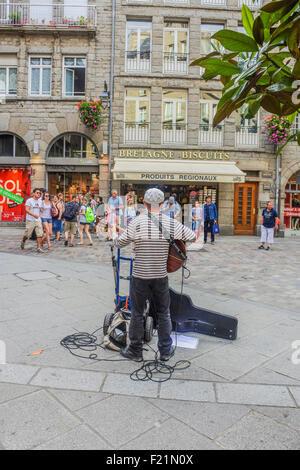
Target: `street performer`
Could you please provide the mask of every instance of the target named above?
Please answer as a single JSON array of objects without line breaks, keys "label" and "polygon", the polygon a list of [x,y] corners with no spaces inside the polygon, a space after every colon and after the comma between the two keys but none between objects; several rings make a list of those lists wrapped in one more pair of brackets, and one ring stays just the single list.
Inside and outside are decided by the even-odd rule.
[{"label": "street performer", "polygon": [[[167,263],[170,243],[163,234],[168,233],[174,240],[194,241],[196,237],[193,231],[176,220],[162,214],[161,209],[164,199],[164,193],[158,189],[153,188],[146,191],[143,202],[147,211],[133,220],[119,238],[115,240],[115,246],[121,248],[133,242],[136,246],[136,251],[131,288],[131,318],[129,330],[130,347],[121,349],[121,355],[129,359],[139,362],[143,360],[142,352],[144,333],[144,320],[143,316],[146,300],[151,297],[155,303],[158,319],[158,346],[161,361],[167,361],[175,354],[171,336],[172,326],[170,314],[170,298],[167,271]],[[159,222],[164,230],[161,232]]]}]

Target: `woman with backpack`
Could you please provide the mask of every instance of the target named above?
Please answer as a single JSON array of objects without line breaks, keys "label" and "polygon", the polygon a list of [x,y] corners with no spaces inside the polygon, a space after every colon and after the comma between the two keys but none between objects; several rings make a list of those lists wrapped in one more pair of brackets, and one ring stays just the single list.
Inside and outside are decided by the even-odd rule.
[{"label": "woman with backpack", "polygon": [[62,231],[62,222],[63,206],[61,202],[57,196],[54,196],[52,202],[53,208],[51,209],[52,215],[52,219],[53,225],[52,229],[55,236],[54,241],[56,242],[60,240],[60,236]]},{"label": "woman with backpack", "polygon": [[94,217],[92,220],[93,212],[90,206],[88,206],[88,201],[86,197],[84,197],[82,201],[82,204],[80,210],[80,220],[79,231],[80,241],[78,245],[82,246],[84,245],[83,240],[83,230],[87,236],[89,240],[89,245],[92,246],[93,244],[91,236],[89,232],[89,228],[90,224],[94,219]]},{"label": "woman with backpack", "polygon": [[52,216],[51,212],[52,208],[52,204],[50,198],[50,194],[46,191],[43,195],[41,204],[42,222],[43,227],[45,235],[45,236],[42,241],[42,244],[47,241],[48,249],[49,251],[53,249],[51,246],[50,241],[50,237],[52,234]]}]

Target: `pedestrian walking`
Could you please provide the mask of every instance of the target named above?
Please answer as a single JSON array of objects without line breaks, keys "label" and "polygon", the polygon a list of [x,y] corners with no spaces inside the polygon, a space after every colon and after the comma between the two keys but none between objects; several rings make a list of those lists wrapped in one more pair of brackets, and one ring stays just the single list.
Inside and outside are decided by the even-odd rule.
[{"label": "pedestrian walking", "polygon": [[104,231],[104,227],[106,223],[105,218],[105,205],[102,197],[98,197],[96,200],[96,224],[95,222],[96,230],[96,236],[98,239],[100,235],[103,235]]},{"label": "pedestrian walking", "polygon": [[120,218],[123,214],[123,210],[124,206],[121,198],[118,194],[116,190],[112,190],[111,194],[112,194],[108,201],[107,214],[108,232],[108,236],[107,240],[113,240],[116,236],[117,231],[120,225]]},{"label": "pedestrian walking", "polygon": [[50,241],[50,238],[52,234],[52,217],[51,213],[52,205],[49,192],[46,191],[43,195],[41,203],[41,211],[42,223],[45,235],[42,241],[42,245],[45,241],[47,243],[49,252],[52,249]]},{"label": "pedestrian walking", "polygon": [[21,248],[23,251],[27,239],[30,238],[34,230],[36,234],[37,240],[37,250],[39,253],[43,253],[41,246],[43,234],[43,228],[41,218],[41,200],[40,202],[41,193],[40,189],[34,189],[32,197],[27,200],[25,204],[26,216],[26,226],[22,242],[21,243]]},{"label": "pedestrian walking", "polygon": [[55,237],[53,241],[58,242],[60,239],[63,228],[62,220],[64,205],[63,207],[63,202],[61,198],[61,192],[58,196],[54,196],[52,201],[53,207],[53,212],[52,221],[53,225],[52,227],[53,233]]},{"label": "pedestrian walking", "polygon": [[119,238],[115,240],[115,247],[122,248],[132,242],[136,244],[136,253],[131,286],[131,318],[129,332],[130,344],[128,348],[122,348],[121,353],[124,357],[138,362],[143,360],[142,352],[144,333],[144,311],[146,300],[151,297],[156,305],[158,318],[158,347],[160,354],[160,360],[165,361],[169,360],[174,353],[171,336],[172,326],[170,315],[170,298],[167,271],[167,262],[169,250],[169,242],[162,234],[160,227],[161,222],[164,232],[171,234],[174,239],[188,241],[195,241],[195,235],[189,228],[161,213],[161,207],[164,201],[164,193],[158,189],[153,188],[146,191],[144,198],[144,204],[147,209],[146,213],[135,218]]},{"label": "pedestrian walking", "polygon": [[191,228],[194,232],[196,236],[196,241],[197,241],[202,228],[201,224],[203,215],[203,209],[200,204],[199,200],[195,200],[194,205],[194,207],[192,207],[191,216],[192,219]]},{"label": "pedestrian walking", "polygon": [[181,213],[181,209],[180,205],[176,200],[176,196],[174,193],[173,195],[169,197],[169,198],[164,204],[162,208],[162,213],[170,217],[171,218],[179,220],[180,215]]},{"label": "pedestrian walking", "polygon": [[135,205],[133,200],[131,199],[130,198],[127,202],[127,205],[125,213],[126,215],[126,225],[128,226],[131,222],[137,215],[137,213]]},{"label": "pedestrian walking", "polygon": [[[66,246],[73,247],[74,238],[76,234],[77,228],[77,216],[80,212],[80,208],[78,196],[72,195],[72,200],[66,203],[65,210],[63,215],[64,221],[65,240],[64,245]],[[69,232],[70,234],[70,244],[69,241]]]},{"label": "pedestrian walking", "polygon": [[209,231],[211,235],[211,244],[214,245],[215,243],[215,237],[213,225],[217,223],[217,221],[218,217],[216,205],[212,202],[211,196],[207,196],[205,199],[206,202],[203,207],[204,219],[204,243],[207,243],[207,236]]},{"label": "pedestrian walking", "polygon": [[83,233],[84,231],[86,235],[89,240],[89,245],[92,246],[93,244],[91,236],[89,232],[89,228],[90,224],[86,219],[86,213],[88,205],[88,201],[86,197],[85,196],[82,200],[82,204],[80,210],[80,222],[79,231],[80,241],[78,245],[82,246],[84,245],[83,240]]},{"label": "pedestrian walking", "polygon": [[266,249],[267,251],[270,250],[274,240],[274,232],[279,224],[280,223],[277,212],[273,207],[271,200],[267,204],[266,208],[264,208],[262,212],[261,223],[261,245],[257,248],[264,249],[266,242],[268,246]]}]

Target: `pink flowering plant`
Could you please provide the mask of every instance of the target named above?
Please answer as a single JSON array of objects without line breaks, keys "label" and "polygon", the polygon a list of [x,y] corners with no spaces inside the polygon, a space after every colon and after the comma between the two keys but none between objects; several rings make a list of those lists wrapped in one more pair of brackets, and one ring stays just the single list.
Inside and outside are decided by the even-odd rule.
[{"label": "pink flowering plant", "polygon": [[86,100],[82,100],[78,105],[79,118],[82,124],[89,129],[97,131],[100,125],[104,119],[102,115],[103,113],[103,107],[101,101],[97,101],[87,98]]},{"label": "pink flowering plant", "polygon": [[290,120],[286,117],[281,117],[274,115],[265,118],[265,132],[267,137],[269,141],[275,144],[284,144],[288,139],[291,126]]}]

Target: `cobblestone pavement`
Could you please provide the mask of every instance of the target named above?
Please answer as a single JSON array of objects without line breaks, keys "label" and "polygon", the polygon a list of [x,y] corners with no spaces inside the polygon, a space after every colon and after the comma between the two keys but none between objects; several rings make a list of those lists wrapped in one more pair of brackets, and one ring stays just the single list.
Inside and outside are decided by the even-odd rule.
[{"label": "cobblestone pavement", "polygon": [[[277,239],[271,252],[257,250],[258,240],[251,237],[220,237],[215,246],[207,245],[199,252],[190,252],[191,278],[185,282],[185,292],[190,294],[195,304],[237,317],[239,321],[238,339],[233,342],[196,334],[198,345],[196,349],[177,348],[172,365],[179,359],[191,360],[189,369],[176,371],[170,381],[160,384],[152,382],[132,382],[130,375],[138,366],[130,361],[95,361],[74,356],[60,346],[60,340],[67,335],[80,331],[92,331],[102,326],[104,315],[113,309],[113,279],[108,245],[96,240],[94,246],[66,248],[60,242],[53,252],[38,255],[34,250],[34,244],[30,241],[23,252],[19,248],[22,229],[0,228],[0,339],[6,343],[6,364],[0,366],[0,449],[192,449],[300,449],[300,367],[300,355],[292,344],[300,339],[299,294],[300,290],[299,257],[300,243],[296,240]],[[100,350],[100,359],[119,359],[118,353]],[[180,290],[180,275],[172,275],[169,282],[175,289]],[[154,357],[149,349],[145,354],[146,359]],[[29,354],[42,349],[41,355]],[[150,344],[155,348],[156,338]]]}]

